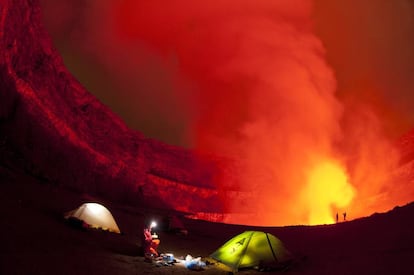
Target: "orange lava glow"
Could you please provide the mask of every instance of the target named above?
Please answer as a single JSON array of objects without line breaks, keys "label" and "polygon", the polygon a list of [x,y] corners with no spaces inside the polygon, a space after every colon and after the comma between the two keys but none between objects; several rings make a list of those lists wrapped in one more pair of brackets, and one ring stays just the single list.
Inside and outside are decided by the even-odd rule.
[{"label": "orange lava glow", "polygon": [[[233,0],[200,2],[177,0],[167,6],[129,0],[116,5],[115,24],[110,28],[119,39],[111,40],[126,43],[140,39],[148,52],[160,57],[162,71],[169,71],[176,85],[171,89],[186,106],[190,119],[186,129],[192,146],[199,151],[217,154],[241,161],[240,167],[230,169],[215,183],[222,195],[234,190],[241,193],[237,198],[223,197],[225,222],[260,225],[325,224],[333,223],[337,212],[341,215],[346,211],[351,219],[371,214],[374,210],[392,206],[397,200],[384,200],[389,171],[395,164],[391,146],[382,133],[381,126],[372,106],[357,103],[349,98],[339,97],[335,68],[327,62],[323,43],[312,27],[312,0],[285,1],[238,1],[235,6]],[[368,90],[361,89],[359,94],[367,94]]]},{"label": "orange lava glow", "polygon": [[308,180],[307,195],[306,197],[308,201],[310,210],[308,223],[312,225],[317,224],[330,224],[335,222],[335,213],[339,213],[333,209],[346,209],[351,202],[355,195],[355,189],[349,182],[348,177],[343,169],[339,164],[332,162],[326,162],[320,164],[311,171]]}]

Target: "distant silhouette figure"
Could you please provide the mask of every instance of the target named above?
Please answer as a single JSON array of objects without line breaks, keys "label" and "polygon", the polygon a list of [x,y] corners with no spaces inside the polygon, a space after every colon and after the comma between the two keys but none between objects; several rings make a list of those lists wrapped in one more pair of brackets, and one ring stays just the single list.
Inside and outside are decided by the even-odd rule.
[{"label": "distant silhouette figure", "polygon": [[345,222],[346,218],[346,212],[344,212],[343,215],[343,219]]},{"label": "distant silhouette figure", "polygon": [[336,221],[338,224],[339,216],[338,218],[338,213],[336,213]]}]

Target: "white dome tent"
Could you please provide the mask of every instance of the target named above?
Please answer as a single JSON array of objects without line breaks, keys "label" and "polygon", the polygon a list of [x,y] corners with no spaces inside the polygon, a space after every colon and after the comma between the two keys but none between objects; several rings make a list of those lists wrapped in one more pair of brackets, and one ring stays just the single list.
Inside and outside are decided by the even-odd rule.
[{"label": "white dome tent", "polygon": [[108,209],[102,205],[98,203],[84,203],[79,207],[69,212],[65,213],[65,219],[69,219],[74,218],[82,221],[87,224],[91,228],[95,228],[109,231],[111,232],[120,233],[119,228],[112,215]]}]

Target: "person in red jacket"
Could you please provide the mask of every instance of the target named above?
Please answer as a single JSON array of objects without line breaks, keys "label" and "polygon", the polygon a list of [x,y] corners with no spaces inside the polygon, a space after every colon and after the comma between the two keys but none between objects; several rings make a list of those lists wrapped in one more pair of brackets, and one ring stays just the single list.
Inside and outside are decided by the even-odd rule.
[{"label": "person in red jacket", "polygon": [[160,239],[159,239],[157,234],[152,232],[152,228],[156,227],[156,223],[154,222],[150,222],[152,223],[147,224],[143,231],[143,244],[144,252],[145,256],[149,256],[158,257],[159,255],[157,249],[160,243]]}]

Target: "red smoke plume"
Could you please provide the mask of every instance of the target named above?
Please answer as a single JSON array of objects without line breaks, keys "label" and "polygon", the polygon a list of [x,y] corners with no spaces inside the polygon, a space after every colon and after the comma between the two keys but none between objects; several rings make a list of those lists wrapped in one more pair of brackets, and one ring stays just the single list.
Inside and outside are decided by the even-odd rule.
[{"label": "red smoke plume", "polygon": [[[89,1],[87,6],[78,6],[67,0],[63,17],[52,19],[53,9],[59,7],[56,2],[44,0],[46,25],[57,26],[52,32],[58,44],[62,29],[70,38],[60,50],[74,72],[82,65],[79,56],[86,55],[91,61],[88,72],[79,73],[78,79],[91,83],[89,89],[124,117],[127,123],[146,133],[168,141],[241,160],[246,167],[238,172],[238,189],[252,193],[252,201],[228,203],[228,212],[255,212],[255,223],[270,225],[332,223],[337,211],[347,211],[352,218],[388,209],[399,203],[398,196],[388,197],[390,171],[396,166],[397,154],[385,137],[383,123],[389,116],[380,117],[386,96],[378,97],[378,85],[370,75],[366,78],[347,78],[356,84],[338,88],[334,71],[344,72],[339,63],[340,57],[328,55],[335,67],[326,62],[326,51],[319,35],[330,41],[325,28],[318,24],[330,14],[325,10],[315,12],[311,0],[280,1],[222,0],[199,1],[185,0],[163,1],[158,0],[148,1],[123,0]],[[236,188],[224,180],[217,183],[218,188]],[[109,79],[104,88],[101,83],[103,75]],[[253,223],[239,218],[230,222]],[[369,95],[380,99],[372,105]],[[342,60],[351,69],[351,60]]]}]

